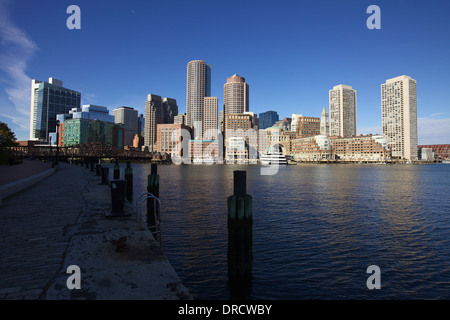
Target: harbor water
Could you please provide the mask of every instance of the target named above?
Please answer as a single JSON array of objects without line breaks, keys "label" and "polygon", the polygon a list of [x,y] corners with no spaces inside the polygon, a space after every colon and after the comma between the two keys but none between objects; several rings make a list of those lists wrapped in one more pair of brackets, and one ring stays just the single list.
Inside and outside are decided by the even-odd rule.
[{"label": "harbor water", "polygon": [[[419,165],[379,165],[363,164],[313,165],[309,164],[281,166],[276,175],[261,175],[261,165],[214,165],[159,165],[163,250],[185,285],[196,299],[213,299],[222,300],[239,298],[234,292],[245,292],[245,298],[253,299],[450,299],[450,164]],[[233,289],[228,277],[227,250],[227,197],[233,194],[233,170],[247,170],[247,193],[253,196],[253,258],[251,280]],[[134,199],[146,190],[150,164],[133,164],[134,188]],[[365,272],[371,264],[380,267],[381,289],[369,290],[366,283],[371,274]]]}]

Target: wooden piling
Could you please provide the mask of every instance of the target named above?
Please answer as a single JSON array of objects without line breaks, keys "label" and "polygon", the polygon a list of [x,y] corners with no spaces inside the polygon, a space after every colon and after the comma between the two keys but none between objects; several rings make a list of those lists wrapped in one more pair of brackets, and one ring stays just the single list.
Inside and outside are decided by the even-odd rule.
[{"label": "wooden piling", "polygon": [[103,167],[101,168],[102,176],[102,180],[101,184],[104,185],[109,185],[109,168],[107,167]]},{"label": "wooden piling", "polygon": [[[155,215],[159,217],[159,207],[160,206],[156,205],[156,212],[155,209],[155,204],[153,199],[147,199],[147,224],[154,236],[157,241],[157,237],[156,230],[156,224]],[[159,176],[157,173],[157,164],[151,164],[151,173],[148,177],[147,191],[159,199]]]},{"label": "wooden piling", "polygon": [[96,164],[96,176],[101,176],[102,170],[102,165],[100,164]]},{"label": "wooden piling", "polygon": [[247,299],[250,292],[253,259],[252,250],[252,228],[253,222],[252,201],[252,197],[246,193],[246,171],[236,170],[234,173],[234,194],[227,198],[228,220],[228,278],[229,278],[231,298],[242,299]]},{"label": "wooden piling", "polygon": [[118,161],[117,158],[114,166],[113,176],[114,180],[119,180],[120,178],[120,166]]},{"label": "wooden piling", "polygon": [[109,218],[120,217],[127,217],[131,216],[130,213],[125,212],[124,204],[126,195],[126,180],[113,180],[110,182],[111,190],[111,213],[106,213],[105,216]]},{"label": "wooden piling", "polygon": [[252,199],[251,195],[246,194],[246,171],[242,170],[234,170],[234,179],[233,183],[234,187],[234,194],[227,198],[228,216],[228,223],[235,223],[235,224],[239,221],[244,225],[252,225]]},{"label": "wooden piling", "polygon": [[133,194],[133,177],[131,165],[130,161],[128,161],[125,170],[124,176],[127,183],[126,186],[126,196],[127,200],[131,203],[132,202]]}]

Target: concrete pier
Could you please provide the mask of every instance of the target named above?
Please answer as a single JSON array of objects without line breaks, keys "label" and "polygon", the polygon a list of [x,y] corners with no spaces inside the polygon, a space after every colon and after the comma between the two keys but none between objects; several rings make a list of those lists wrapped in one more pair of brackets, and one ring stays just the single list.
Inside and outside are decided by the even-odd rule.
[{"label": "concrete pier", "polygon": [[[192,298],[149,230],[141,230],[137,223],[133,205],[126,202],[125,210],[131,214],[130,218],[110,219],[105,218],[105,213],[111,211],[111,192],[108,185],[100,185],[101,178],[83,167],[60,163],[56,168],[55,173],[25,190],[19,192],[4,199],[0,212],[0,299],[82,300],[86,299],[109,300],[176,300]],[[66,269],[73,264],[81,268],[80,281],[81,289],[68,289],[67,281],[71,275]],[[124,246],[118,249],[117,244],[120,238]]]}]

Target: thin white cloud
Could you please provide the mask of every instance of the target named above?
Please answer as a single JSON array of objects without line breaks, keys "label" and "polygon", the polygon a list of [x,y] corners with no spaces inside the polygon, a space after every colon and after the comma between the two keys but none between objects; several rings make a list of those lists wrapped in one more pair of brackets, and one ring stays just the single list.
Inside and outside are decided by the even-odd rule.
[{"label": "thin white cloud", "polygon": [[97,97],[95,93],[83,93],[82,98],[82,105],[92,104],[96,104]]},{"label": "thin white cloud", "polygon": [[438,144],[450,144],[450,118],[444,119],[440,119],[418,118],[418,135],[419,145]]},{"label": "thin white cloud", "polygon": [[0,112],[0,116],[10,119],[12,123],[19,127],[22,130],[28,130],[29,128],[29,122],[28,120],[24,118],[20,118],[15,116],[12,116],[8,114]]},{"label": "thin white cloud", "polygon": [[[419,145],[442,144],[450,144],[450,118],[444,119],[433,119],[426,117],[418,118],[418,141]],[[374,127],[358,128],[358,134],[382,134],[382,126],[372,126]],[[437,117],[442,114],[436,114]]]},{"label": "thin white cloud", "polygon": [[9,1],[2,0],[0,4],[0,69],[2,81],[5,85],[3,89],[10,103],[4,104],[2,106],[0,115],[4,117],[8,118],[22,130],[28,129],[29,122],[30,102],[31,78],[26,74],[27,62],[38,49],[36,43],[24,32],[14,24],[9,14]]},{"label": "thin white cloud", "polygon": [[381,134],[382,130],[382,127],[380,126],[373,126],[372,127],[358,128],[357,130],[359,135],[360,134]]}]

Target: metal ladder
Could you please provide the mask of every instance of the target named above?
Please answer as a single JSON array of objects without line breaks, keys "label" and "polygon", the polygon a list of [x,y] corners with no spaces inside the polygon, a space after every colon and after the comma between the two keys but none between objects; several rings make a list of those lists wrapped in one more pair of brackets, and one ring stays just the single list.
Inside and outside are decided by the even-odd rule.
[{"label": "metal ladder", "polygon": [[[152,194],[148,192],[143,192],[138,198],[136,202],[137,221],[141,230],[150,229],[154,228],[156,230],[151,232],[154,234],[159,234],[160,247],[162,247],[162,240],[161,221],[160,214],[161,206],[160,201],[157,197]],[[149,201],[149,199],[153,199],[155,224],[151,226],[147,226],[146,214],[143,213],[142,205],[147,201]],[[159,208],[159,210],[156,209]]]}]

